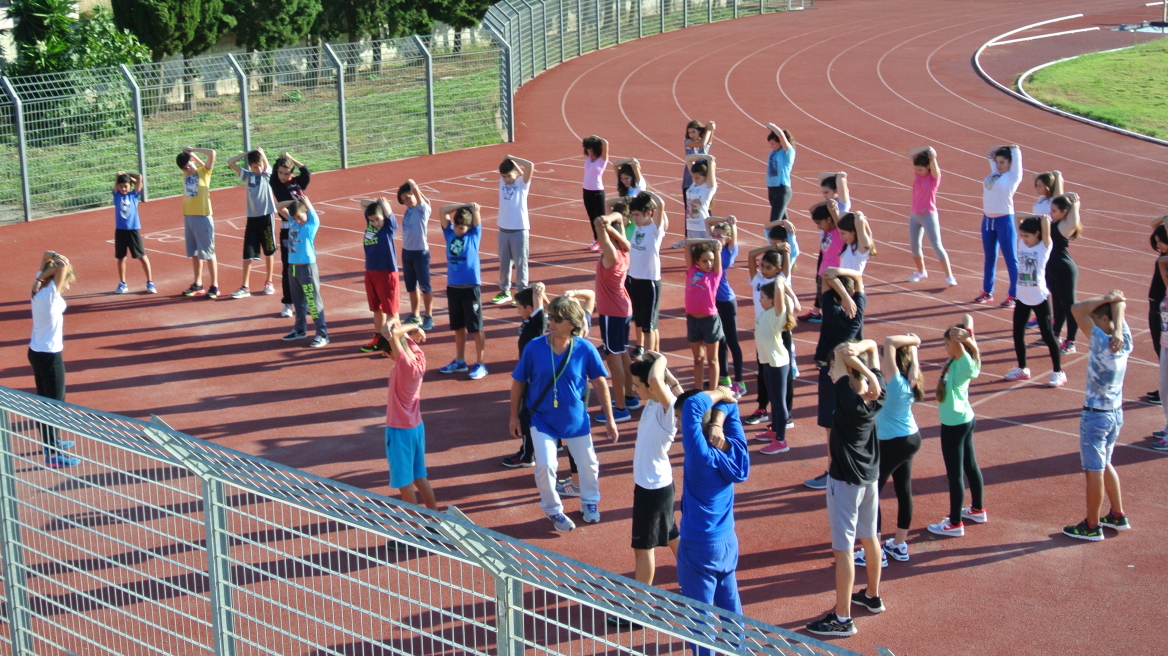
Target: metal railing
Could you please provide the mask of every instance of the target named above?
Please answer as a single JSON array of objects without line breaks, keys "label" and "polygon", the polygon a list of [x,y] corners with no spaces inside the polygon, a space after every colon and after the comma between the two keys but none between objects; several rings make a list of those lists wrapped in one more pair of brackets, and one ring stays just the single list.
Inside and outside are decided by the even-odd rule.
[{"label": "metal railing", "polygon": [[[432,512],[190,437],[155,421],[149,423],[69,405],[0,387],[0,555],[5,606],[0,614],[0,653],[22,656],[51,653],[106,654],[320,655],[461,654],[520,656],[527,654],[684,654],[687,643],[707,647],[717,654],[788,655],[850,654],[854,653],[618,576],[477,526],[453,507],[445,513]],[[45,450],[55,439],[76,441],[70,453],[82,462],[71,469],[45,469]],[[633,620],[635,626],[617,629],[607,624],[608,615]]]}]

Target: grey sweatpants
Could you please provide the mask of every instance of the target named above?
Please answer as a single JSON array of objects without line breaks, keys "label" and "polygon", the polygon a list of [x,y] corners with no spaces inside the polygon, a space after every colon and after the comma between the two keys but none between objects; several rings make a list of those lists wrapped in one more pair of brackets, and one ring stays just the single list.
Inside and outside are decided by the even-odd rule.
[{"label": "grey sweatpants", "polygon": [[498,255],[500,262],[500,287],[503,292],[511,289],[511,270],[513,263],[516,271],[516,288],[518,292],[528,287],[529,230],[509,230],[499,229],[498,234]]},{"label": "grey sweatpants", "polygon": [[922,232],[927,235],[937,258],[945,262],[948,258],[941,241],[938,213],[934,212],[926,214],[909,213],[909,241],[913,257],[922,257]]},{"label": "grey sweatpants", "polygon": [[328,331],[325,317],[323,300],[320,294],[320,284],[317,264],[289,264],[289,270],[293,278],[291,286],[291,298],[295,311],[295,321],[294,328],[298,334],[306,332],[307,316],[311,316],[315,324],[316,336],[328,337]]}]

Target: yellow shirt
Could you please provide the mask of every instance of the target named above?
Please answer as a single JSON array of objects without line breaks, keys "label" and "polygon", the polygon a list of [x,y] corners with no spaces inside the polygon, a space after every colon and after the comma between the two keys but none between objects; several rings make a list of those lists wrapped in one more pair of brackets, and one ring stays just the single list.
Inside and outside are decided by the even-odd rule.
[{"label": "yellow shirt", "polygon": [[187,216],[212,216],[212,208],[209,193],[209,185],[212,172],[203,166],[198,166],[194,175],[184,175],[184,182],[182,208],[183,214]]},{"label": "yellow shirt", "polygon": [[760,363],[776,367],[787,366],[790,362],[789,354],[782,341],[782,328],[786,321],[787,313],[776,314],[774,307],[764,311],[756,320],[755,338],[757,355]]}]

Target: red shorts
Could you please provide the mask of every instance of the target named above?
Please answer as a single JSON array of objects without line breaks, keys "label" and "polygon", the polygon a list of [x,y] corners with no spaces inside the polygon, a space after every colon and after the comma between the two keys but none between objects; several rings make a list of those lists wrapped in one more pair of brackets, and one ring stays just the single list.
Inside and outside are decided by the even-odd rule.
[{"label": "red shorts", "polygon": [[387,314],[395,314],[399,312],[400,304],[400,295],[398,277],[398,273],[389,271],[367,271],[365,273],[365,287],[370,311],[380,311]]}]

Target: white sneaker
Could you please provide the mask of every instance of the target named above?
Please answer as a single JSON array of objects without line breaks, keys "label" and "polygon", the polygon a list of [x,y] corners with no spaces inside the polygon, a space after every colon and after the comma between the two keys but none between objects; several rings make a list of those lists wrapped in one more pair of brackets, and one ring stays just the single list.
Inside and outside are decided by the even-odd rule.
[{"label": "white sneaker", "polygon": [[981,524],[988,522],[988,516],[986,510],[982,509],[974,512],[972,507],[967,507],[962,509],[962,518]]},{"label": "white sneaker", "polygon": [[234,292],[230,294],[230,298],[236,299],[250,297],[251,295],[248,287],[242,286],[241,288]]},{"label": "white sneaker", "polygon": [[963,522],[955,526],[951,524],[949,518],[945,517],[939,523],[928,525],[928,531],[935,534],[953,537],[963,537],[965,533]]},{"label": "white sneaker", "polygon": [[906,281],[910,283],[915,283],[928,278],[928,273],[920,271],[914,271]]},{"label": "white sneaker", "polygon": [[599,523],[601,518],[597,504],[591,503],[581,504],[581,511],[584,523]]},{"label": "white sneaker", "polygon": [[1031,373],[1029,368],[1022,368],[1014,367],[1003,377],[1007,381],[1027,380],[1031,378]]},{"label": "white sneaker", "polygon": [[548,515],[548,519],[552,521],[556,530],[559,532],[564,533],[572,531],[576,526],[571,520],[562,513],[559,513],[554,515]]},{"label": "white sneaker", "polygon": [[283,318],[289,318],[294,317],[294,309],[292,305],[286,303],[283,308],[279,316]]},{"label": "white sneaker", "polygon": [[895,544],[895,538],[890,538],[883,542],[882,548],[885,554],[889,555],[894,559],[901,562],[907,562],[910,558],[907,543]]},{"label": "white sneaker", "polygon": [[[854,552],[854,564],[859,567],[866,567],[867,564],[866,559],[866,552],[865,548],[861,548]],[[881,555],[881,568],[884,568],[888,566],[888,559],[887,554],[882,552]]]},{"label": "white sneaker", "polygon": [[946,284],[949,286],[957,286],[958,284],[956,277],[951,276],[946,278]]},{"label": "white sneaker", "polygon": [[1067,374],[1063,371],[1056,372],[1053,372],[1047,384],[1050,387],[1062,387],[1067,381]]}]

